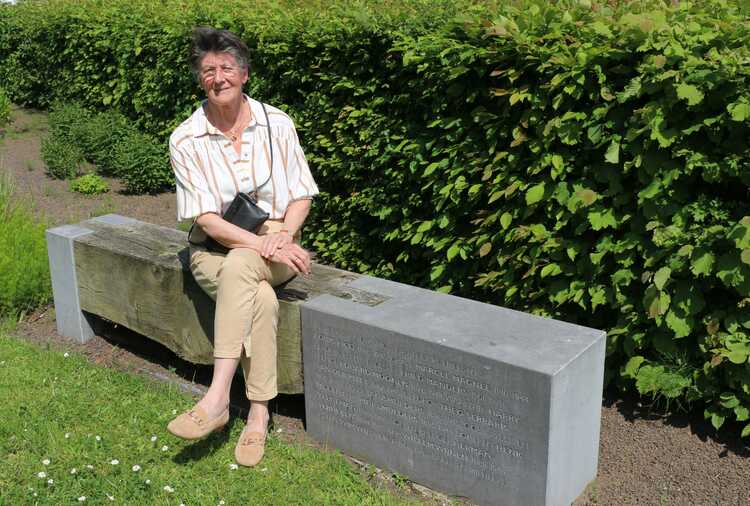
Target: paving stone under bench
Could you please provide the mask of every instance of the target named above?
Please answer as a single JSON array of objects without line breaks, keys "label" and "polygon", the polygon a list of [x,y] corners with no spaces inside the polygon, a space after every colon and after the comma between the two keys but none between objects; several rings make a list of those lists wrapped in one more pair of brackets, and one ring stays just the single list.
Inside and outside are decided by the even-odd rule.
[{"label": "paving stone under bench", "polygon": [[314,437],[364,460],[450,494],[467,497],[480,505],[569,505],[596,476],[598,452],[605,349],[605,332],[375,278],[363,277],[349,282],[350,287],[383,296],[383,302],[369,306],[329,295],[318,295],[301,306],[307,430]]}]

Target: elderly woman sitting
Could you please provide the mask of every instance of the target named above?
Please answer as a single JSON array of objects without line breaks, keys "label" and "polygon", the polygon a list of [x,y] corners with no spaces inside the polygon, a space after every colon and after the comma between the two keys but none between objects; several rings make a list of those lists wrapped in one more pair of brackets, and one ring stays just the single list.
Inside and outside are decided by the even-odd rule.
[{"label": "elderly woman sitting", "polygon": [[[174,131],[170,139],[171,162],[176,176],[178,220],[195,219],[190,237],[190,268],[197,282],[216,302],[214,329],[214,366],[212,382],[205,396],[191,409],[169,422],[168,431],[185,439],[200,438],[227,424],[230,385],[238,364],[242,364],[247,396],[251,404],[246,426],[236,446],[235,457],[239,465],[254,466],[262,459],[269,416],[268,401],[277,395],[276,360],[276,340],[278,305],[273,286],[285,282],[298,273],[310,273],[310,254],[298,245],[300,231],[309,211],[312,197],[318,193],[291,119],[279,109],[265,105],[243,94],[242,89],[248,78],[248,48],[237,36],[225,30],[198,28],[194,30],[190,65],[207,98],[194,113]],[[224,220],[221,216],[239,192],[257,192],[257,205],[271,216],[256,231],[247,231]],[[225,247],[224,251],[199,245],[208,237]]]}]

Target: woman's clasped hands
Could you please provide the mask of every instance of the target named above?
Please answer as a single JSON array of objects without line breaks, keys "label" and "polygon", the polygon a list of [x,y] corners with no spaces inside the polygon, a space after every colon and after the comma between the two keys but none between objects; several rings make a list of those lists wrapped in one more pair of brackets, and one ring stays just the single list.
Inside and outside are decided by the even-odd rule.
[{"label": "woman's clasped hands", "polygon": [[297,244],[293,242],[292,236],[287,233],[282,232],[269,234],[262,236],[260,251],[261,256],[270,261],[284,264],[288,266],[297,274],[310,274],[310,253]]},{"label": "woman's clasped hands", "polygon": [[270,258],[275,251],[282,248],[288,244],[292,244],[293,240],[292,236],[289,233],[281,231],[283,232],[271,233],[261,236],[260,253],[265,258]]}]

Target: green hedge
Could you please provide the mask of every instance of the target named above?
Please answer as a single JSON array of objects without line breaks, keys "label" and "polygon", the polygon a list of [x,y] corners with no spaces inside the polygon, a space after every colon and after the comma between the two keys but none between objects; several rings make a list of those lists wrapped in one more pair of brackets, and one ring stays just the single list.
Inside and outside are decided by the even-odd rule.
[{"label": "green hedge", "polygon": [[[286,108],[294,118],[323,194],[316,202],[307,237],[321,259],[342,267],[608,330],[607,382],[664,399],[697,403],[718,429],[728,419],[743,422],[743,434],[750,434],[750,205],[748,201],[750,117],[750,26],[744,2],[667,2],[512,2],[499,6],[412,1],[363,4],[352,2],[270,4],[229,2],[219,7],[181,1],[180,9],[140,2],[36,2],[0,11],[0,83],[17,103],[44,107],[56,98],[82,100],[88,107],[115,107],[149,133],[163,137],[193,109],[200,94],[184,64],[191,27],[197,23],[225,27],[241,34],[253,51],[249,94]],[[13,79],[22,68],[28,79]]]}]

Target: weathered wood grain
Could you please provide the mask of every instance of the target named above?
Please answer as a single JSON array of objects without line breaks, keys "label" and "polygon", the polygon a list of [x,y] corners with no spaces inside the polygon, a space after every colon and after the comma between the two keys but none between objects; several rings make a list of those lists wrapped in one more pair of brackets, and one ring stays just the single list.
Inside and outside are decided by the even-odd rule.
[{"label": "weathered wood grain", "polygon": [[[94,232],[76,240],[74,248],[81,309],[127,327],[164,345],[186,360],[204,364],[212,364],[214,303],[195,282],[189,268],[186,234],[180,231],[143,222],[124,225],[114,225],[93,221],[80,224]],[[304,387],[302,365],[299,303],[324,293],[374,306],[385,300],[382,296],[349,287],[348,283],[360,276],[330,267],[314,264],[311,278],[298,277],[277,289],[280,305],[278,344],[278,387],[280,393],[302,393]]]}]

